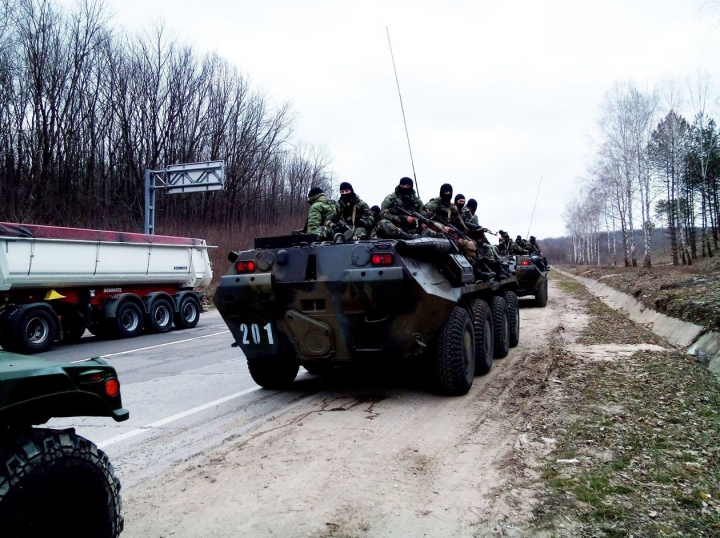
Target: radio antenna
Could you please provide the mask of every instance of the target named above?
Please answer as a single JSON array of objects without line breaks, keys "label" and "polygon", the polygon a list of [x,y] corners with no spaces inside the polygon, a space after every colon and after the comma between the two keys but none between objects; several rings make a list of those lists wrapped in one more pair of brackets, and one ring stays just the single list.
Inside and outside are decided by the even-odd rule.
[{"label": "radio antenna", "polygon": [[526,238],[529,238],[529,235],[536,207],[541,185],[542,183],[543,177],[541,176],[536,197],[535,203],[533,209],[529,226]]},{"label": "radio antenna", "polygon": [[388,28],[386,25],[386,29],[391,56],[398,92],[401,108],[406,135],[413,173],[413,177],[415,182],[416,191],[419,197],[419,185],[417,181],[409,136],[406,119],[397,72]]}]

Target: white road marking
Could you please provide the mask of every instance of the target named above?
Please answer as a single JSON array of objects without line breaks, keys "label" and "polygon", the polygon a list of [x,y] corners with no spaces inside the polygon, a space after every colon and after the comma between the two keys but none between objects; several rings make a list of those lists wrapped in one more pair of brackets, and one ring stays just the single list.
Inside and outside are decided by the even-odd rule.
[{"label": "white road marking", "polygon": [[116,443],[136,436],[146,432],[151,429],[159,427],[180,419],[187,417],[207,409],[251,393],[261,389],[261,386],[255,386],[193,408],[157,421],[140,428],[135,429],[111,438],[103,442],[97,444],[98,447],[103,448]]},{"label": "white road marking", "polygon": [[[230,332],[229,330],[219,332],[210,334],[181,340],[150,346],[125,351],[121,352],[103,355],[99,357],[104,359],[115,356],[124,355],[136,352],[141,351],[182,343],[194,340],[206,338],[223,334],[226,334]],[[72,363],[78,363],[86,361],[90,359],[82,359],[80,360],[72,361]]]}]

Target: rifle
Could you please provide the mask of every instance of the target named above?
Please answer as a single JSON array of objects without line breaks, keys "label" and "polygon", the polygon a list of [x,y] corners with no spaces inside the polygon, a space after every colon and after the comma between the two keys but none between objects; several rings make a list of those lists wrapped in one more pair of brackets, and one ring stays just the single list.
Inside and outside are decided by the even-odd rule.
[{"label": "rifle", "polygon": [[414,218],[421,223],[438,231],[441,235],[447,239],[449,239],[454,246],[457,252],[461,252],[456,242],[448,232],[447,233],[441,224],[430,219],[415,211],[410,211],[396,203],[391,207],[406,215]]}]

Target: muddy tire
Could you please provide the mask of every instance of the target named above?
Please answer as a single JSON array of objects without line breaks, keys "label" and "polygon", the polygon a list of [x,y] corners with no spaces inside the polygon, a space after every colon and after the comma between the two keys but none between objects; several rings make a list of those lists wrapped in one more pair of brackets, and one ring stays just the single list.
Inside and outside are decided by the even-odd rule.
[{"label": "muddy tire", "polygon": [[439,392],[448,395],[463,395],[467,393],[472,385],[475,372],[475,355],[474,326],[469,313],[465,308],[455,307],[448,317],[444,325],[435,339],[431,353],[432,371],[435,382]]},{"label": "muddy tire", "polygon": [[508,311],[509,335],[509,347],[511,348],[515,347],[519,344],[520,336],[520,315],[518,298],[515,292],[507,290],[505,298],[507,303]]},{"label": "muddy tire", "polygon": [[174,313],[172,304],[165,298],[159,297],[152,302],[149,311],[148,319],[151,331],[157,333],[164,333],[172,329]]},{"label": "muddy tire", "polygon": [[509,336],[508,307],[505,298],[499,295],[494,295],[491,300],[490,304],[491,308],[493,323],[494,358],[499,359],[506,357],[509,352]]},{"label": "muddy tire", "polygon": [[178,330],[194,328],[198,324],[200,316],[201,309],[199,301],[192,295],[185,295],[181,300],[179,306],[178,311],[174,316],[174,324]]},{"label": "muddy tire", "polygon": [[250,374],[254,381],[263,388],[272,390],[288,388],[294,382],[299,370],[299,363],[293,361],[270,359],[254,359],[247,361]]},{"label": "muddy tire", "polygon": [[115,317],[110,320],[110,331],[112,335],[117,338],[129,338],[138,336],[142,333],[144,317],[141,308],[133,302],[128,301],[121,304],[117,309]]},{"label": "muddy tire", "polygon": [[475,350],[475,375],[484,375],[488,373],[492,367],[493,361],[493,329],[491,312],[490,307],[486,301],[481,299],[477,299],[470,302],[470,307],[473,319]]},{"label": "muddy tire", "polygon": [[547,303],[548,297],[548,283],[546,277],[538,287],[535,293],[534,303],[536,307],[545,307]]},{"label": "muddy tire", "polygon": [[12,440],[0,449],[0,520],[2,524],[2,537],[56,536],[61,528],[77,537],[117,538],[123,530],[122,504],[120,493],[120,484],[106,455],[87,439],[76,435],[70,430],[61,431],[57,430],[35,429],[24,436]]},{"label": "muddy tire", "polygon": [[21,314],[22,315],[18,323],[16,332],[12,346],[15,351],[26,354],[31,354],[43,352],[49,349],[53,344],[57,336],[57,318],[47,310],[43,308],[30,308]]}]

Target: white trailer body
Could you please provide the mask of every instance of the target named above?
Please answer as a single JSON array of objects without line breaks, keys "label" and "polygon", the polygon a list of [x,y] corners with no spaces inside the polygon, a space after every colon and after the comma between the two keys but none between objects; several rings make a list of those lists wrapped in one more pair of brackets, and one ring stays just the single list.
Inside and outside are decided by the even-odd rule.
[{"label": "white trailer body", "polygon": [[[0,224],[0,291],[21,288],[96,286],[114,286],[120,284],[173,284],[188,289],[209,285],[212,278],[212,272],[208,255],[208,248],[204,240],[97,231],[35,226],[31,229],[27,226],[21,227],[31,233],[18,233],[18,225]],[[97,239],[91,239],[89,232],[93,232]]]},{"label": "white trailer body", "polygon": [[78,339],[87,329],[99,336],[121,337],[136,336],[146,327],[161,333],[173,326],[181,329],[195,327],[200,316],[202,292],[195,292],[195,288],[208,286],[213,278],[206,242],[201,239],[7,223],[0,223],[0,345],[7,350],[32,353],[46,350],[57,337],[66,340]]}]

